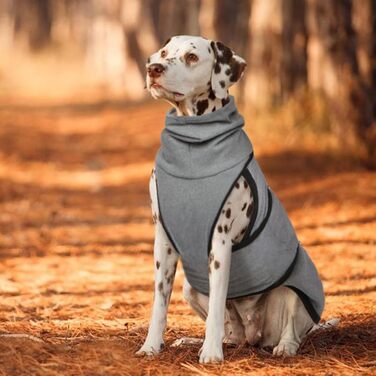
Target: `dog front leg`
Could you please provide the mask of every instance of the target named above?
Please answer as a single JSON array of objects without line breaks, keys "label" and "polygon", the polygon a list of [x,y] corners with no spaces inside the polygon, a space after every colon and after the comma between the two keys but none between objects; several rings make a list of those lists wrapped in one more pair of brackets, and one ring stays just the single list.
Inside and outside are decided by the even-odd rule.
[{"label": "dog front leg", "polygon": [[176,268],[178,259],[178,255],[173,248],[159,220],[156,226],[156,232],[154,248],[154,264],[155,280],[154,299],[150,324],[147,337],[143,345],[136,354],[139,355],[154,355],[160,352],[164,346],[163,336],[167,322],[167,312],[175,276]]},{"label": "dog front leg", "polygon": [[160,219],[157,194],[156,179],[155,173],[153,169],[149,186],[153,218],[155,225],[154,258],[154,268],[155,280],[154,299],[150,324],[147,337],[143,345],[136,354],[139,355],[153,355],[159,353],[164,346],[163,336],[167,322],[167,312],[175,276],[178,259],[178,255],[167,236]]},{"label": "dog front leg", "polygon": [[206,320],[206,326],[205,339],[202,347],[200,351],[200,363],[210,363],[223,361],[223,350],[222,346],[224,335],[224,329],[225,307],[229,281],[232,245],[231,241],[226,234],[219,232],[217,228],[214,232],[208,261],[209,265],[209,282],[210,286],[208,316]]}]

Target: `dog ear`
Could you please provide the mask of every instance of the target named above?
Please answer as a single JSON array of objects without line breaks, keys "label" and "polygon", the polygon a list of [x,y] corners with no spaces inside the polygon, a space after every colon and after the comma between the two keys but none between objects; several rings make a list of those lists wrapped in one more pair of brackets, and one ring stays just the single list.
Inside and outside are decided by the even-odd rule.
[{"label": "dog ear", "polygon": [[210,45],[214,53],[215,59],[212,71],[211,80],[211,86],[217,98],[222,99],[226,97],[228,88],[241,78],[247,65],[244,59],[237,55],[229,48],[220,42],[211,41]]}]

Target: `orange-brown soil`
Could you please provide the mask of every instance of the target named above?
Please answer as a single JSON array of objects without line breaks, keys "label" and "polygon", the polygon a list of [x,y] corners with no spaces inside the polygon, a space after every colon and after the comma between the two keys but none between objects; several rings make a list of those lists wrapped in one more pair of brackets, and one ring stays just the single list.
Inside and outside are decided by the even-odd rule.
[{"label": "orange-brown soil", "polygon": [[[124,108],[120,105],[92,108],[88,106],[1,108],[0,116],[0,375],[167,375],[198,374],[323,375],[376,374],[376,175],[348,159],[296,145],[287,149],[282,142],[274,147],[266,138],[254,140],[256,153],[270,184],[279,195],[297,229],[298,235],[315,262],[322,278],[327,296],[323,319],[338,317],[342,320],[337,328],[316,332],[307,339],[295,358],[273,358],[266,349],[225,347],[225,362],[221,365],[203,366],[198,364],[198,346],[170,348],[171,341],[182,336],[204,336],[204,325],[183,300],[181,292],[183,273],[179,267],[170,309],[165,351],[155,358],[137,358],[134,354],[146,335],[153,290],[153,230],[149,208],[148,181],[163,124],[165,105],[154,104]],[[252,123],[247,129],[252,136]]]}]

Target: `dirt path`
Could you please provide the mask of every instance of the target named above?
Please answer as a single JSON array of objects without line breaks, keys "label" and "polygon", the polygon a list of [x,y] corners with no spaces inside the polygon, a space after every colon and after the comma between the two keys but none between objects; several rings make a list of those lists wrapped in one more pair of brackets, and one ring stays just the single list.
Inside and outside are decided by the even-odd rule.
[{"label": "dirt path", "polygon": [[145,336],[152,298],[152,246],[153,232],[149,210],[148,179],[159,140],[165,107],[160,105],[124,109],[119,107],[93,109],[77,108],[73,111],[63,107],[52,111],[47,109],[0,110],[0,375],[84,375],[253,374],[272,375],[317,375],[376,374],[376,176],[356,165],[336,159],[326,154],[276,148],[270,153],[268,148],[256,144],[256,152],[272,187],[279,195],[290,214],[302,242],[306,246],[317,266],[324,282],[327,300],[324,318],[341,317],[339,328],[315,334],[308,339],[295,359],[276,359],[264,350],[225,348],[226,362],[219,366],[200,366],[197,362],[198,346],[171,350],[168,346],[174,339],[183,335],[204,335],[204,326],[183,301],[181,291],[183,272],[179,269],[171,305],[165,352],[155,359],[140,359],[133,356]]}]

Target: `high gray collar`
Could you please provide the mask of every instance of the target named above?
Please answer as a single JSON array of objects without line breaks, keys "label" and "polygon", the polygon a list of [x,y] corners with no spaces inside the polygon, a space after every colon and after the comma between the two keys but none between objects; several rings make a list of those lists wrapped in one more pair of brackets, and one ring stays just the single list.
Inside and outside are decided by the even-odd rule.
[{"label": "high gray collar", "polygon": [[247,159],[252,152],[252,145],[243,129],[244,119],[238,112],[234,102],[234,98],[230,96],[230,101],[225,106],[214,112],[198,116],[177,116],[175,108],[167,113],[165,127],[162,133],[161,140],[162,144],[157,156],[157,165],[173,176],[190,179],[212,176],[226,170]]}]

